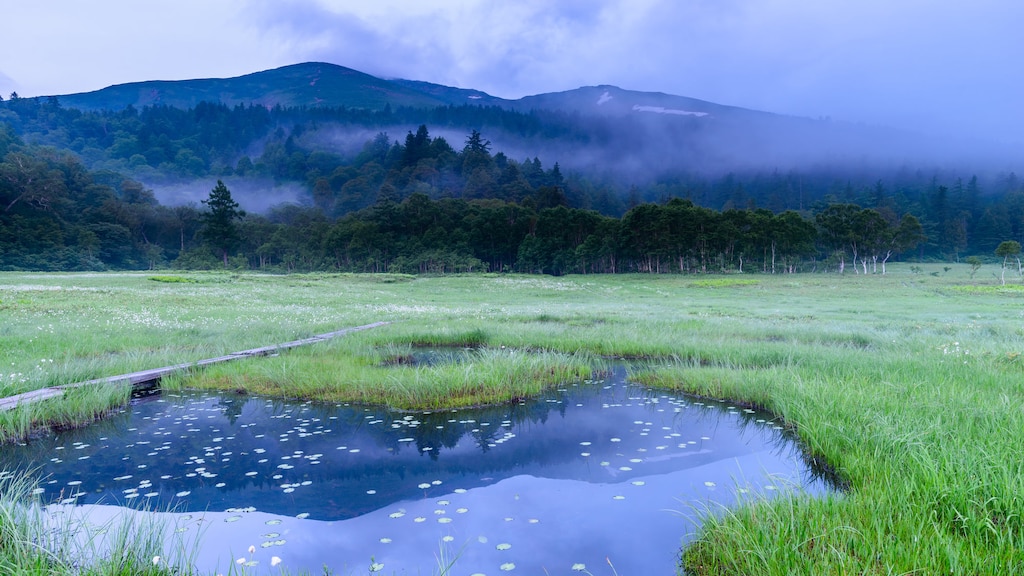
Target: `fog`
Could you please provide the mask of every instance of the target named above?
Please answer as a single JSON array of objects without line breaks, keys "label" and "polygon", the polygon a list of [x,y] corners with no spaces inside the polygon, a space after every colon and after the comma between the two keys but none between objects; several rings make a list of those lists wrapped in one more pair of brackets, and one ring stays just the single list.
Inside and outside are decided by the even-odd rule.
[{"label": "fog", "polygon": [[182,0],[141,10],[130,0],[113,0],[96,3],[65,3],[59,11],[42,2],[9,2],[0,21],[0,34],[7,46],[32,48],[0,50],[0,90],[5,96],[15,89],[23,96],[78,93],[124,82],[236,76],[301,62],[320,61],[351,67],[380,77],[413,79],[478,90],[507,98],[606,83],[638,90],[658,90],[731,105],[808,117],[830,116],[838,121],[891,126],[928,135],[1020,144],[1024,138],[1024,121],[1019,102],[1024,82],[1016,61],[1024,51],[1024,4],[1018,0],[943,2],[875,0],[829,2],[738,0],[721,1],[631,0],[472,2],[385,0],[358,2],[330,0],[223,0]]},{"label": "fog", "polygon": [[[221,179],[229,189],[232,197],[244,211],[255,213],[265,213],[274,206],[287,203],[308,204],[309,194],[303,185],[292,182],[275,184],[273,180],[268,178],[252,178],[226,177]],[[163,205],[172,206],[194,204],[198,206],[202,200],[208,199],[211,190],[216,186],[217,178],[205,178],[174,183],[156,183],[142,181],[143,185],[152,190],[157,200]]]},{"label": "fog", "polygon": [[[659,181],[694,178],[715,179],[731,173],[739,175],[789,173],[826,175],[865,185],[880,180],[891,182],[897,174],[912,172],[949,179],[979,177],[982,182],[993,182],[1011,172],[1024,173],[1024,157],[1013,147],[977,140],[934,137],[909,130],[829,120],[805,118],[711,105],[701,115],[662,113],[673,108],[626,104],[609,113],[598,114],[576,110],[561,117],[562,137],[526,136],[493,126],[457,127],[427,125],[431,138],[443,137],[456,152],[461,150],[474,127],[490,142],[492,155],[499,152],[518,162],[538,157],[546,170],[558,163],[564,175],[579,175],[597,184],[610,185],[624,196],[632,186],[646,186]],[[348,165],[381,131],[387,134],[390,142],[403,144],[408,133],[417,131],[418,122],[370,128],[321,121],[295,139],[303,149],[331,152]],[[270,178],[225,177],[224,181],[244,211],[263,214],[274,206],[286,203],[312,205],[311,192],[303,182],[276,183]],[[194,181],[166,182],[144,182],[164,205],[200,204],[217,182],[214,177]],[[253,144],[247,152],[255,161],[261,153],[267,138]]]},{"label": "fog", "polygon": [[[579,117],[581,135],[571,138],[526,137],[489,126],[476,127],[491,144],[492,154],[500,152],[517,161],[538,157],[547,170],[557,162],[563,170],[610,181],[624,187],[647,184],[660,178],[689,174],[712,178],[733,172],[809,171],[862,172],[866,177],[906,169],[988,177],[1011,172],[1024,173],[1024,156],[1013,147],[975,139],[942,138],[896,128],[737,110],[730,114],[690,116],[638,112],[626,115]],[[407,132],[415,132],[417,125],[394,125],[376,129],[350,128],[327,125],[303,135],[302,144],[352,158],[379,132],[386,132],[391,142],[404,143]],[[427,126],[432,138],[443,137],[456,151],[462,149],[471,129]]]}]

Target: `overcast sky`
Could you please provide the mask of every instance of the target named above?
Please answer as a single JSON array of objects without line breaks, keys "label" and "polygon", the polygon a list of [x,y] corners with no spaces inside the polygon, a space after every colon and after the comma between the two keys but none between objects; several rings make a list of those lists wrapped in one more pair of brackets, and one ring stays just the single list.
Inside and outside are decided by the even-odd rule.
[{"label": "overcast sky", "polygon": [[306,61],[327,61],[384,77],[401,77],[476,89],[507,98],[609,83],[628,89],[664,92],[773,112],[895,126],[930,132],[1024,142],[1024,0],[577,0],[146,0],[40,0],[3,2],[0,31],[0,95],[16,91],[23,96],[75,93],[131,81],[229,77]]}]

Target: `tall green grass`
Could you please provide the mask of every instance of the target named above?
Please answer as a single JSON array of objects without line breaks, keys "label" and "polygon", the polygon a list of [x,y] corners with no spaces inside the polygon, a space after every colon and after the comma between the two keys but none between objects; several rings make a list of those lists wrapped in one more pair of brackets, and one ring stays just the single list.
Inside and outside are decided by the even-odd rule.
[{"label": "tall green grass", "polygon": [[61,398],[26,404],[20,404],[15,408],[5,411],[0,411],[0,444],[16,441],[53,428],[60,429],[74,428],[88,424],[127,404],[131,394],[131,386],[127,384],[99,384],[67,389]]},{"label": "tall green grass", "polygon": [[[165,526],[146,511],[126,511],[106,523],[94,526],[74,506],[55,506],[43,507],[34,493],[36,479],[26,472],[13,473],[0,471],[0,573],[13,575],[139,576],[178,576],[193,573],[193,563],[188,551],[195,548],[181,544],[165,547]],[[167,557],[166,548],[171,548],[172,557]]]},{"label": "tall green grass", "polygon": [[1018,456],[1024,423],[1024,382],[1000,350],[970,350],[961,341],[909,352],[903,342],[879,344],[860,354],[810,346],[789,365],[763,370],[708,368],[680,363],[649,368],[634,377],[650,385],[751,402],[779,414],[796,429],[811,456],[832,466],[849,487],[849,493],[824,499],[794,498],[766,501],[708,515],[700,538],[686,550],[682,558],[689,574],[894,573],[1012,574],[1024,571],[1024,464]]},{"label": "tall green grass", "polygon": [[487,348],[450,352],[449,360],[423,366],[409,365],[413,349],[403,345],[372,346],[363,338],[355,338],[320,344],[273,358],[257,359],[212,367],[208,370],[169,380],[164,387],[168,389],[190,388],[227,390],[265,395],[323,401],[387,405],[393,408],[409,410],[427,410],[512,402],[538,394],[546,388],[567,382],[589,378],[598,359],[584,353],[569,354],[556,352],[515,349]]}]

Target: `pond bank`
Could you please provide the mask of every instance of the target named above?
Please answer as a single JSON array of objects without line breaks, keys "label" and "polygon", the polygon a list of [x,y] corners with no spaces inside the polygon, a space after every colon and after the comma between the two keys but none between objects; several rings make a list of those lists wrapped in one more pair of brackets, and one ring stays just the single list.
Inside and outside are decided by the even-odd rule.
[{"label": "pond bank", "polygon": [[113,376],[43,388],[11,396],[0,398],[0,411],[5,411],[44,400],[61,397],[69,390],[86,386],[127,384],[133,387],[152,385],[169,376],[226,362],[250,358],[274,355],[281,351],[326,341],[341,336],[390,324],[390,322],[377,322],[370,324],[338,330],[303,339],[241,351],[213,358]]},{"label": "pond bank", "polygon": [[631,385],[621,365],[591,381],[567,383],[528,399],[497,406],[437,411],[395,412],[382,407],[291,401],[227,392],[167,392],[135,402],[129,410],[88,427],[48,437],[1,453],[3,465],[33,462],[46,477],[38,491],[43,501],[82,505],[75,513],[94,524],[114,517],[117,503],[145,503],[146,510],[175,510],[158,517],[186,536],[203,527],[195,564],[201,573],[213,573],[243,557],[261,562],[246,573],[261,574],[275,555],[289,573],[317,573],[324,564],[340,575],[374,562],[385,565],[385,573],[435,573],[438,551],[457,562],[459,572],[495,574],[506,563],[528,573],[571,573],[571,566],[582,563],[599,575],[607,557],[621,573],[670,573],[677,561],[677,544],[697,531],[699,511],[709,504],[731,506],[750,498],[776,496],[801,487],[817,493],[825,488],[804,465],[798,448],[770,415]]}]

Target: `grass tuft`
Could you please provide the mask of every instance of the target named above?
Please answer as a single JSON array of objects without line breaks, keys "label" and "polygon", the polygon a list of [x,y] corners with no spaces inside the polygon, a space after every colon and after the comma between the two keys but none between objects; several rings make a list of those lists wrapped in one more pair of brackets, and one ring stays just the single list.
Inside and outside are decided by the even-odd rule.
[{"label": "grass tuft", "polygon": [[185,277],[179,276],[165,275],[149,276],[148,278],[149,280],[163,283],[197,283],[197,280]]},{"label": "grass tuft", "polygon": [[130,401],[131,387],[126,384],[100,384],[98,385],[67,389],[61,399],[52,399],[30,404],[22,404],[10,410],[0,412],[0,444],[23,440],[48,429],[68,429],[87,425],[126,405]]},{"label": "grass tuft", "polygon": [[188,554],[194,547],[179,544],[172,547],[172,557],[165,554],[164,525],[150,511],[126,509],[109,521],[97,526],[89,523],[81,509],[73,506],[43,506],[33,492],[37,480],[25,471],[15,473],[4,471],[0,473],[0,573],[9,574],[47,576],[61,574],[84,576],[162,576],[193,574],[192,559]]},{"label": "grass tuft", "polygon": [[589,355],[493,348],[451,351],[447,361],[436,361],[422,366],[411,359],[410,349],[399,346],[376,347],[368,344],[354,345],[352,341],[339,341],[297,351],[277,358],[258,359],[214,367],[203,372],[176,379],[165,384],[166,389],[186,388],[237,391],[271,396],[367,404],[382,404],[400,410],[427,410],[513,402],[539,393],[545,389],[567,382],[589,378],[597,359]]}]

